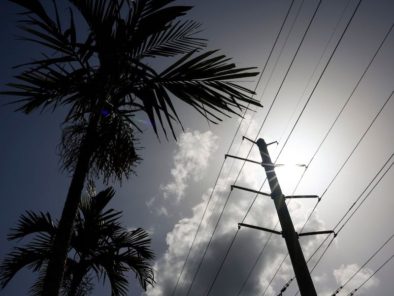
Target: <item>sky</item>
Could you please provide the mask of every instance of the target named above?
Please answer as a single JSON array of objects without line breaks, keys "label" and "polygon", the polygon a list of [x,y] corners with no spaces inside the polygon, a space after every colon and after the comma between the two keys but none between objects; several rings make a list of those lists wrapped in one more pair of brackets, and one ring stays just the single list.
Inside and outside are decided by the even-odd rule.
[{"label": "sky", "polygon": [[[319,1],[295,0],[274,50],[269,54],[292,1],[254,0],[203,0],[197,1],[186,0],[177,2],[194,5],[189,17],[202,23],[202,37],[208,38],[208,49],[220,49],[240,66],[257,66],[263,74],[242,84],[256,90],[256,97],[265,107],[245,114],[244,119],[236,118],[226,119],[219,125],[210,125],[190,108],[176,102],[185,131],[178,130],[178,141],[157,139],[147,123],[140,138],[142,162],[136,169],[136,175],[116,186],[116,195],[110,206],[123,212],[122,222],[130,228],[141,227],[150,232],[156,259],[154,264],[156,285],[144,293],[130,275],[130,295],[276,295],[294,274],[289,259],[285,260],[274,279],[273,275],[288,253],[282,237],[252,229],[242,228],[238,231],[237,223],[242,222],[273,229],[278,221],[272,199],[259,195],[251,207],[255,194],[229,188],[233,184],[267,192],[264,169],[258,165],[223,157],[229,154],[260,161],[258,148],[247,141],[242,141],[242,136],[280,142],[269,147],[272,159],[290,165],[277,168],[278,178],[284,194],[316,194],[322,198],[305,227],[305,231],[332,230],[350,208],[357,210],[347,222],[348,214],[336,230],[346,222],[312,273],[318,295],[330,295],[339,287],[352,278],[337,295],[346,295],[372,275],[394,253],[394,239],[390,240],[367,264],[362,266],[393,234],[394,176],[392,168],[394,145],[394,104],[391,96],[394,83],[394,32],[389,34],[378,51],[379,46],[394,22],[394,2],[390,0],[363,0],[342,38],[342,34],[358,2],[354,0],[323,0],[304,39],[303,35]],[[61,134],[61,124],[65,110],[48,113],[26,115],[14,112],[11,106],[0,106],[0,113],[0,259],[16,245],[6,240],[6,234],[25,210],[48,211],[56,217],[60,216],[70,179],[66,172],[61,171],[57,147]],[[17,71],[12,66],[29,60],[38,49],[16,38],[17,7],[3,0],[0,6],[1,39],[0,84],[2,89]],[[369,279],[355,295],[393,295],[394,259]],[[317,200],[292,200],[288,207],[296,229],[300,233]],[[17,275],[0,294],[9,296],[26,295],[34,276],[31,271],[25,270]],[[321,235],[300,238],[305,257],[309,257],[327,236]],[[330,236],[309,263],[311,270],[332,237]],[[108,295],[108,287],[97,283],[94,295]],[[296,295],[297,286],[294,280],[283,295]],[[307,169],[290,164],[309,164]],[[10,98],[2,97],[1,102],[8,102]],[[147,119],[141,114],[140,121]]]}]

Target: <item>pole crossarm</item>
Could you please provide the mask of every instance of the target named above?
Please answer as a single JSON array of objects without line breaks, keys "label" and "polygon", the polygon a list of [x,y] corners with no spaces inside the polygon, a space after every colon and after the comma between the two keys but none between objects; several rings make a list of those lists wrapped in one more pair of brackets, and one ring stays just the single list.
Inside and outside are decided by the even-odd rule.
[{"label": "pole crossarm", "polygon": [[264,231],[280,235],[282,235],[282,232],[266,228],[252,225],[243,223],[238,223],[238,228],[240,229],[242,227],[246,227],[250,228]]},{"label": "pole crossarm", "polygon": [[271,194],[266,193],[259,191],[243,187],[235,185],[231,185],[231,190],[235,189],[234,188],[250,192],[262,195],[271,197]]},{"label": "pole crossarm", "polygon": [[261,162],[256,161],[247,159],[245,158],[243,158],[236,156],[228,154],[225,154],[225,160],[228,157],[236,159],[245,161],[261,165]]},{"label": "pole crossarm", "polygon": [[305,236],[314,235],[325,234],[329,234],[334,233],[335,236],[336,234],[334,230],[327,230],[325,231],[321,231],[309,232],[299,233],[298,236]]},{"label": "pole crossarm", "polygon": [[[253,140],[245,136],[244,137],[243,135],[242,140],[246,140],[245,139],[249,141],[254,144],[256,144],[258,143]],[[267,146],[274,144],[278,144],[277,145],[279,144],[278,141],[275,141],[268,143]]]},{"label": "pole crossarm", "polygon": [[242,140],[246,140],[245,139],[254,144],[258,144],[256,142],[249,138],[245,136],[244,137],[243,135]]},{"label": "pole crossarm", "polygon": [[291,195],[289,196],[285,196],[286,199],[290,199],[305,198],[317,198],[319,199],[320,197],[316,195]]},{"label": "pole crossarm", "polygon": [[[252,160],[236,156],[235,155],[225,154],[225,160],[227,157],[236,159],[241,160],[248,162],[249,162],[260,165],[268,167],[276,167],[285,166],[285,164],[280,164],[266,163]],[[296,166],[304,166],[306,165],[300,164],[296,164]]]}]

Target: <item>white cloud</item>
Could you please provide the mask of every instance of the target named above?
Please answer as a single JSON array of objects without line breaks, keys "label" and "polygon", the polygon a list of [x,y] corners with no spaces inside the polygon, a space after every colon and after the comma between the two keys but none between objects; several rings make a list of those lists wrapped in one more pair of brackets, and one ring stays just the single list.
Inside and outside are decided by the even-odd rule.
[{"label": "white cloud", "polygon": [[[180,219],[166,237],[167,249],[165,253],[156,263],[156,286],[148,290],[146,294],[150,296],[171,295],[195,234],[212,189],[208,189],[201,198],[199,203],[193,207],[191,216]],[[238,190],[234,190],[231,194],[227,206],[197,277],[190,295],[205,295],[209,287],[221,261],[237,229],[237,223],[241,222],[255,195]],[[257,230],[242,228],[210,295],[225,295],[236,294],[248,274],[250,269],[268,238],[269,234]],[[230,186],[234,181],[240,167],[239,162],[226,161],[225,167],[216,187],[210,204],[186,266],[178,285],[176,295],[185,295],[202,256],[204,250],[208,243],[221,210],[229,193]],[[292,266],[286,261],[272,286],[266,288],[277,267],[287,252],[282,236],[273,236],[266,248],[262,258],[245,286],[243,295],[256,295],[267,289],[268,293],[272,294],[282,288],[283,283],[292,277]],[[270,198],[259,196],[256,201],[245,222],[269,228],[273,228],[276,218],[276,213]],[[256,166],[252,169],[246,166],[239,180],[243,186],[258,189],[265,176],[263,169]],[[305,220],[307,211],[301,204],[297,205],[294,213],[295,225]],[[318,243],[315,237],[303,238],[303,249],[310,254]],[[315,229],[322,229],[322,223],[315,215],[310,222],[311,227]],[[181,183],[194,177],[189,176],[184,178],[174,178],[173,184]],[[244,147],[239,152],[245,153]],[[166,186],[167,190],[173,186]]]},{"label": "white cloud", "polygon": [[[346,265],[342,264],[339,268],[334,270],[333,274],[338,285],[341,286],[349,280],[361,267],[357,264],[352,264]],[[354,277],[341,291],[342,295],[346,295],[356,288],[361,284],[369,277],[373,274],[372,270],[368,268],[364,268],[357,273]],[[372,277],[363,287],[363,289],[368,289],[377,286],[379,282],[378,278]]]},{"label": "white cloud", "polygon": [[217,148],[217,137],[210,131],[202,133],[198,131],[189,131],[182,134],[178,143],[177,150],[174,157],[174,165],[171,171],[172,180],[167,184],[161,186],[164,198],[174,198],[177,203],[183,198],[187,187],[190,180],[199,181],[202,177],[209,164],[210,157]]}]

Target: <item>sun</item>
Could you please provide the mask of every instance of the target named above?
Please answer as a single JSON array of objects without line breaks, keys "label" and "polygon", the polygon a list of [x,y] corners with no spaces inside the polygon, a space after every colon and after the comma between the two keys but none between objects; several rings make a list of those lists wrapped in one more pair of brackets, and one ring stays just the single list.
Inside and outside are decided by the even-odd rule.
[{"label": "sun", "polygon": [[298,161],[296,153],[289,152],[284,155],[277,163],[275,169],[277,176],[279,184],[281,187],[283,194],[288,195],[296,194],[296,190],[298,186],[299,181],[302,176],[307,168],[306,164],[302,162]]}]

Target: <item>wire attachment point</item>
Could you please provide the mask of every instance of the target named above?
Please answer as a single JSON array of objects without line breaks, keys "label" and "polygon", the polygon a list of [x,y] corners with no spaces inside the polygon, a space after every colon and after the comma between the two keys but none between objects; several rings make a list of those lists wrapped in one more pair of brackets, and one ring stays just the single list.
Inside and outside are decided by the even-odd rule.
[{"label": "wire attachment point", "polygon": [[272,141],[274,142],[267,143],[266,146],[269,146],[273,144],[279,145],[279,142],[277,141]]},{"label": "wire attachment point", "polygon": [[254,144],[258,144],[256,142],[245,136],[242,136],[242,140],[247,140],[252,143]]}]

